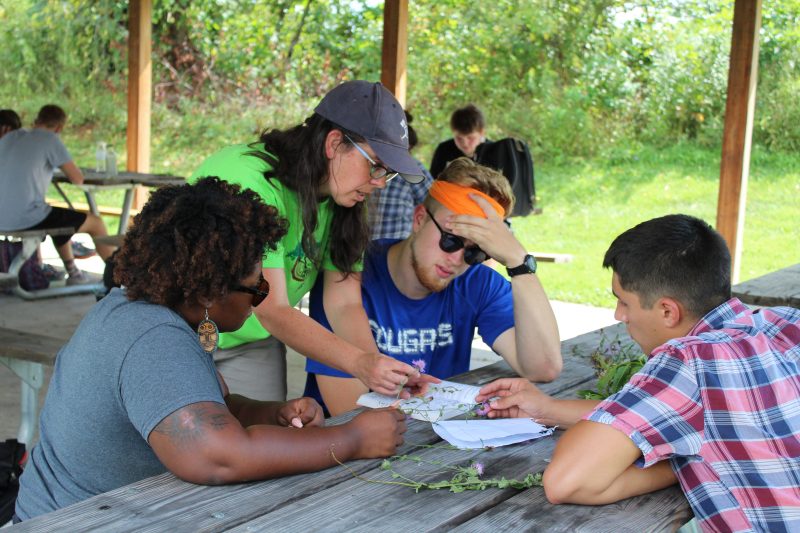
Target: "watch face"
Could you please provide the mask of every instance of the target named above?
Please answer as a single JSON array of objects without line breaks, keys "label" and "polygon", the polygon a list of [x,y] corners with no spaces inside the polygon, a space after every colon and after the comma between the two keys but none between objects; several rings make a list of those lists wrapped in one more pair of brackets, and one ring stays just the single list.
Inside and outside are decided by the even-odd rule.
[{"label": "watch face", "polygon": [[537,268],[537,264],[535,258],[531,255],[527,255],[524,261],[524,265],[533,273],[535,273]]}]

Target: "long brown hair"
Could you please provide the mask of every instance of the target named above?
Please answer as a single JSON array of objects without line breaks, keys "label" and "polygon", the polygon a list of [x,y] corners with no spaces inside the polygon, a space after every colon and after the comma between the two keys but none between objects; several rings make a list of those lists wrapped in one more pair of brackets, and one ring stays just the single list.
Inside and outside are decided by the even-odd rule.
[{"label": "long brown hair", "polygon": [[[341,127],[315,113],[301,124],[285,130],[264,130],[258,142],[263,143],[267,154],[257,151],[250,153],[265,160],[273,168],[264,174],[266,180],[277,179],[285,186],[297,193],[302,215],[303,225],[302,246],[306,255],[319,265],[322,258],[313,237],[318,220],[319,189],[328,181],[329,161],[325,153],[325,143],[328,133],[333,130],[340,130],[355,142],[364,142],[364,138]],[[331,261],[339,270],[347,275],[353,273],[369,242],[365,204],[359,203],[348,208],[334,204],[329,243]],[[342,142],[349,149],[353,148],[345,137]]]}]

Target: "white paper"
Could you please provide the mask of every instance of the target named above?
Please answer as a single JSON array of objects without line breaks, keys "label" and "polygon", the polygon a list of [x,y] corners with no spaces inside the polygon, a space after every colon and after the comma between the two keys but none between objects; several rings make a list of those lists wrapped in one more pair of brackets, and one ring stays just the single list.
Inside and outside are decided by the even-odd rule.
[{"label": "white paper", "polygon": [[503,419],[441,421],[433,424],[434,431],[451,445],[464,449],[476,449],[488,446],[496,447],[507,445],[551,435],[555,428],[549,428],[535,422],[531,419],[515,418]]},{"label": "white paper", "polygon": [[[476,405],[475,398],[480,391],[480,387],[442,380],[439,384],[430,384],[427,393],[421,396],[399,401],[399,408],[415,419],[432,422],[449,419],[470,412]],[[373,392],[360,395],[357,405],[374,408],[388,407],[398,401],[397,397],[383,395]]]}]

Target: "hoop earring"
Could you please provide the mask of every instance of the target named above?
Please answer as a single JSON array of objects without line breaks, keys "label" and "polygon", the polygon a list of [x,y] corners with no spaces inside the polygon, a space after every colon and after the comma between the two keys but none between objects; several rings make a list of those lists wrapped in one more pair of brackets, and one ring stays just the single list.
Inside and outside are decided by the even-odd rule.
[{"label": "hoop earring", "polygon": [[208,308],[205,308],[205,317],[199,324],[197,328],[198,340],[201,347],[207,354],[213,354],[216,350],[218,345],[219,333],[217,325],[213,321],[209,319]]}]

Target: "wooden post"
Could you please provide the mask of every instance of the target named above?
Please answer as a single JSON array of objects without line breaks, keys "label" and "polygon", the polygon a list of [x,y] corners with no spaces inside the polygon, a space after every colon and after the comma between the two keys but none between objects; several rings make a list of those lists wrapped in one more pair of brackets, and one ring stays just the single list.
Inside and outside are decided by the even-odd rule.
[{"label": "wooden post", "polygon": [[731,251],[733,284],[738,282],[740,272],[747,185],[749,170],[757,78],[758,54],[758,36],[761,24],[761,0],[735,0],[727,99],[726,103],[716,227],[725,239]]},{"label": "wooden post", "polygon": [[392,92],[401,105],[405,107],[407,74],[407,45],[408,7],[408,0],[385,0],[384,7],[384,23],[382,57],[382,68],[381,81],[384,86]]},{"label": "wooden post", "polygon": [[[129,171],[147,173],[150,169],[150,133],[152,69],[151,51],[152,0],[130,0],[129,4],[128,83],[127,167]],[[133,209],[141,209],[147,199],[147,189],[137,186],[133,202]]]}]

